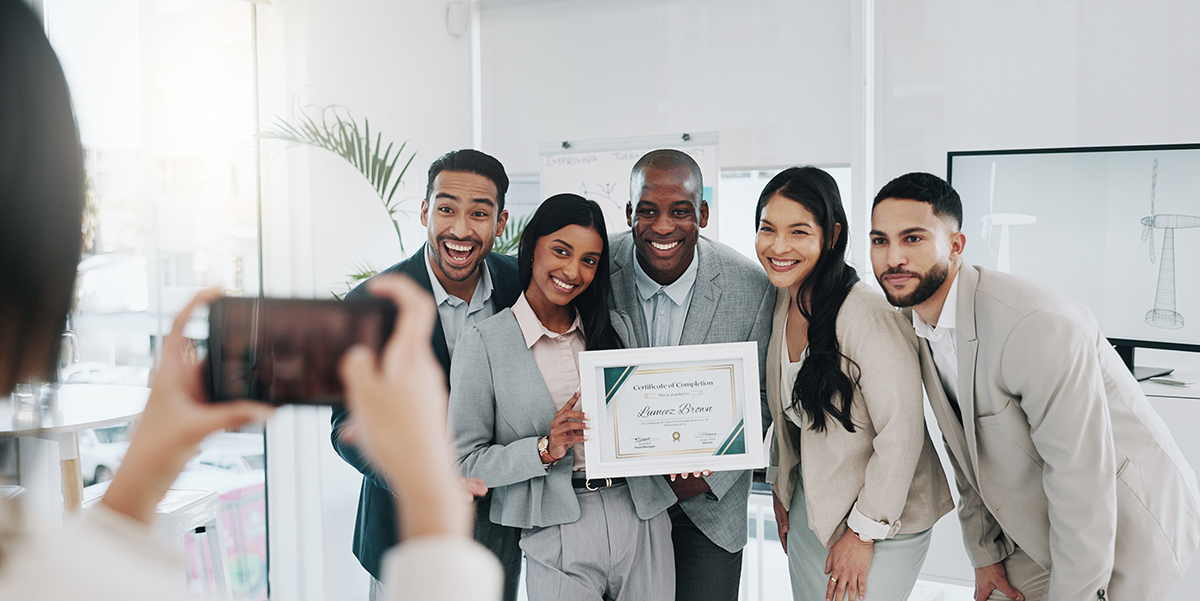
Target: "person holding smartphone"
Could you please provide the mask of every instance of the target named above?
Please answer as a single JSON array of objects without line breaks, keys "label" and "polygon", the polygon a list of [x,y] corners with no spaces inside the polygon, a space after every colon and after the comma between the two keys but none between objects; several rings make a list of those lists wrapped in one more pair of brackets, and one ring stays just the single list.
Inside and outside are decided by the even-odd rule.
[{"label": "person holding smartphone", "polygon": [[603,598],[654,601],[674,600],[674,565],[669,518],[664,511],[639,517],[625,478],[586,480],[583,446],[588,426],[579,404],[578,352],[623,347],[632,328],[626,315],[609,311],[609,249],[604,217],[598,204],[571,193],[546,198],[528,223],[520,243],[518,265],[523,294],[512,307],[483,322],[466,328],[456,344],[456,358],[451,368],[451,418],[464,475],[482,478],[495,495],[489,517],[494,523],[521,528],[520,545],[526,556],[527,589],[530,601]]},{"label": "person holding smartphone", "polygon": [[[100,503],[66,526],[40,521],[17,500],[0,498],[0,599],[157,601],[184,599],[184,559],[151,529],[155,508],[205,435],[269,417],[271,407],[247,401],[210,403],[204,392],[200,365],[182,331],[194,308],[217,298],[219,290],[200,294],[181,312],[165,342],[146,406],[123,462]],[[55,368],[61,335],[71,303],[81,247],[84,200],[83,155],[63,73],[38,20],[20,0],[0,0],[0,394],[8,395],[19,382],[48,378]],[[342,374],[360,443],[401,500],[406,540],[387,560],[388,599],[500,599],[500,568],[487,551],[470,540],[470,505],[453,468],[451,450],[444,439],[447,393],[428,341],[434,312],[433,302],[411,282],[381,279],[371,289],[401,308],[396,330],[381,356],[357,346],[344,360]]]},{"label": "person holding smartphone", "polygon": [[929,545],[933,523],[953,508],[947,482],[924,422],[922,386],[918,371],[917,341],[911,325],[845,263],[848,229],[837,186],[830,174],[813,167],[787,169],[774,177],[761,192],[756,211],[756,253],[772,284],[778,289],[766,365],[767,397],[775,427],[768,478],[773,484],[774,505],[781,543],[788,555],[794,599],[904,601],[911,592]]}]

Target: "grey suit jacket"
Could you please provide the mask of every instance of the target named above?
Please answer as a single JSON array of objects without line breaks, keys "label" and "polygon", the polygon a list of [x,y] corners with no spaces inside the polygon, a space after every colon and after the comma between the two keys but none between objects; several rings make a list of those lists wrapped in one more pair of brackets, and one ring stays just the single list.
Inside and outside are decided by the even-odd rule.
[{"label": "grey suit jacket", "polygon": [[826,547],[830,547],[845,533],[847,517],[855,506],[868,519],[892,525],[898,535],[925,531],[954,507],[944,472],[925,425],[916,336],[904,316],[887,303],[883,295],[861,281],[852,287],[836,317],[836,332],[845,373],[855,374],[851,361],[857,366],[858,381],[851,407],[851,417],[857,428],[853,434],[832,419],[824,433],[812,431],[806,415],[801,429],[783,415],[791,400],[782,398],[781,382],[782,362],[786,348],[785,324],[790,302],[788,290],[779,288],[767,362],[767,395],[775,427],[768,478],[785,507],[789,508],[797,477],[803,478],[809,527]]},{"label": "grey suit jacket", "polygon": [[[522,528],[541,527],[574,522],[581,516],[572,482],[573,451],[547,469],[543,465],[537,450],[538,439],[548,433],[556,409],[532,352],[526,345],[517,320],[508,308],[487,319],[464,329],[455,346],[455,358],[451,365],[450,419],[455,435],[455,444],[463,472],[468,477],[482,478],[493,495],[489,517],[493,523]],[[614,328],[625,341],[631,332],[628,317],[618,312],[610,312]],[[639,510],[639,518],[648,519],[659,512],[644,515]]]},{"label": "grey suit jacket", "polygon": [[[682,345],[753,341],[758,343],[760,390],[765,391],[765,360],[769,338],[775,293],[762,268],[728,247],[701,237],[698,243],[699,263],[690,306],[686,316],[680,341]],[[716,544],[731,552],[741,549],[747,542],[747,504],[752,472],[748,471],[716,472],[706,479],[712,492],[679,501],[664,478],[645,478],[630,482],[630,488],[639,516],[654,515],[677,502],[701,531]],[[630,231],[610,237],[612,287],[616,309],[630,318],[637,347],[649,347],[644,318],[637,294],[634,276],[635,249]],[[770,422],[764,392],[761,402],[764,429]]]},{"label": "grey suit jacket", "polygon": [[1048,599],[1096,599],[1101,588],[1113,599],[1163,599],[1184,573],[1200,541],[1200,497],[1195,476],[1168,431],[1086,307],[1064,295],[1017,277],[963,264],[958,277],[957,312],[960,424],[940,383],[928,343],[921,341],[921,361],[925,385],[953,464],[961,497],[959,512],[965,543],[976,567],[994,564],[1009,555],[1017,545],[1051,574]]}]

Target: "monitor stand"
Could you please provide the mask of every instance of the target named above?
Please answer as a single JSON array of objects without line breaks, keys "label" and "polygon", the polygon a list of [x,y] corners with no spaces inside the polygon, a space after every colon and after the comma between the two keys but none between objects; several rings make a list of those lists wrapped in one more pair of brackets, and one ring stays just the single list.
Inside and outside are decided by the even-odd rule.
[{"label": "monitor stand", "polygon": [[1120,357],[1133,374],[1136,380],[1140,382],[1155,377],[1167,375],[1173,372],[1175,368],[1157,367],[1134,366],[1134,353],[1135,347],[1117,344],[1114,347]]}]

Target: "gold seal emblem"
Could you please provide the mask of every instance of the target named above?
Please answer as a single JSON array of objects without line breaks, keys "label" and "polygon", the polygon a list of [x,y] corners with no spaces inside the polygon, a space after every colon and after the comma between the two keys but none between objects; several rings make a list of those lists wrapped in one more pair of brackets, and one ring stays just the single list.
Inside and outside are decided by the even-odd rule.
[{"label": "gold seal emblem", "polygon": [[681,436],[679,432],[673,432],[672,437],[675,442],[679,442]]}]

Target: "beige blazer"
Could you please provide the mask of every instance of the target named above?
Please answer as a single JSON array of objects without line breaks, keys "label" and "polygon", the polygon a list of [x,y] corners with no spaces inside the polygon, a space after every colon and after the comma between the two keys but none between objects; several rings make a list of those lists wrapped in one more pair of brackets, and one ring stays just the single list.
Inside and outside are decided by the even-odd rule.
[{"label": "beige blazer", "polygon": [[964,540],[976,568],[1007,558],[1016,544],[1051,574],[1048,599],[1096,599],[1103,588],[1110,599],[1162,600],[1184,573],[1200,540],[1200,500],[1196,479],[1168,431],[1086,307],[1064,295],[1017,277],[963,264],[958,277],[956,320],[961,422],[956,417],[939,380],[928,343],[922,340],[920,353],[924,381],[956,473]]},{"label": "beige blazer", "polygon": [[[861,281],[853,286],[837,316],[836,330],[841,352],[859,366],[860,377],[851,408],[851,417],[857,428],[853,434],[832,420],[824,433],[799,428],[782,414],[790,399],[781,399],[781,358],[785,348],[785,319],[790,303],[786,288],[778,291],[766,364],[767,396],[775,431],[768,479],[785,506],[789,506],[797,477],[803,477],[809,526],[827,548],[845,533],[847,517],[854,506],[870,520],[893,525],[895,535],[925,531],[954,507],[947,481],[925,425],[917,353],[917,340],[910,321],[888,304],[882,295]],[[846,360],[842,368],[853,374]]]}]

